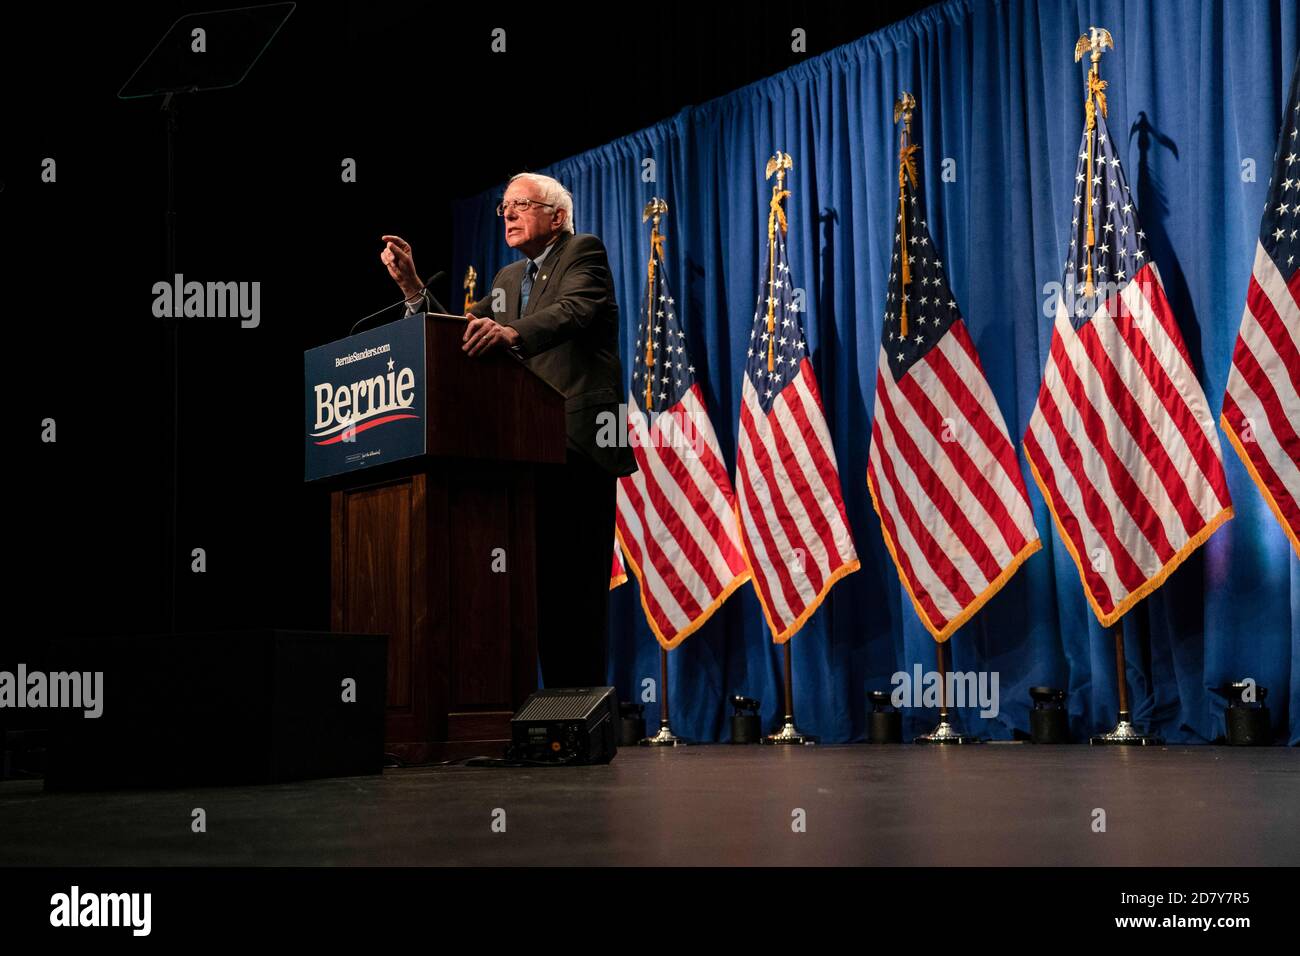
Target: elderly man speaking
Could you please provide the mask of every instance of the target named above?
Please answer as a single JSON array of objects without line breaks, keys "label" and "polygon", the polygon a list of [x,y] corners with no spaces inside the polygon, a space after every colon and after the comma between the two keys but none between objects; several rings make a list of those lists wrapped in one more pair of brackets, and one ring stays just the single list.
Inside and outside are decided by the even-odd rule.
[{"label": "elderly man speaking", "polygon": [[[506,243],[525,257],[498,272],[487,295],[468,310],[462,349],[471,357],[508,347],[534,372],[566,396],[567,463],[539,474],[537,494],[538,642],[543,681],[549,687],[603,685],[606,681],[606,641],[609,573],[614,534],[616,478],[637,470],[630,447],[602,447],[597,441],[601,412],[617,413],[624,382],[618,350],[619,314],[605,248],[597,236],[574,234],[572,196],[557,180],[526,172],[513,177],[496,212],[504,221]],[[407,297],[408,313],[429,308],[408,242],[387,234],[381,260]]]}]

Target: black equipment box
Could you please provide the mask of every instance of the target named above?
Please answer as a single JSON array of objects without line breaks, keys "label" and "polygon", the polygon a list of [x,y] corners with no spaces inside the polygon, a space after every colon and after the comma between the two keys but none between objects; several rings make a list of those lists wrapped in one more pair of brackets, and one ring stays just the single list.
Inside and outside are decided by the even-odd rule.
[{"label": "black equipment box", "polygon": [[542,689],[529,697],[511,721],[512,737],[511,758],[558,764],[597,764],[610,762],[616,755],[620,724],[620,715],[616,692],[612,687]]}]

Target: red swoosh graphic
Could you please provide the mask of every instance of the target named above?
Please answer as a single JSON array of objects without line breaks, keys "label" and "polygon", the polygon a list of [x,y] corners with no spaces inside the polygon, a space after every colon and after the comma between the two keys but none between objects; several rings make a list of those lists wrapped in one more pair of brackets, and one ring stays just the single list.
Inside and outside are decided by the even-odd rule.
[{"label": "red swoosh graphic", "polygon": [[[419,418],[412,414],[396,414],[368,421],[355,427],[354,432],[359,433],[380,425],[397,420]],[[315,442],[318,446],[330,445],[341,442],[347,430],[326,440]]]}]

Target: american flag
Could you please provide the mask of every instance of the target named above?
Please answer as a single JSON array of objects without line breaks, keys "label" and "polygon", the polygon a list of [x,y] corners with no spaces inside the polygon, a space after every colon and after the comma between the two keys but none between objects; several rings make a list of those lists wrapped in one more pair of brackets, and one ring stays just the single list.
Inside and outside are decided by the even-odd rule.
[{"label": "american flag", "polygon": [[1156,587],[1233,514],[1214,420],[1167,300],[1105,119],[1104,85],[1093,73],[1091,98],[1097,96],[1092,126],[1085,125],[1076,172],[1069,249],[1042,386],[1023,441],[1026,456],[1062,539],[1078,567],[1087,599],[1101,623],[1108,627]]},{"label": "american flag", "polygon": [[1285,531],[1298,556],[1300,552],[1300,401],[1300,151],[1300,58],[1294,69],[1288,104],[1283,120],[1239,335],[1237,339],[1220,421],[1225,433]]},{"label": "american flag", "polygon": [[627,581],[627,574],[620,547],[618,543],[616,533],[614,544],[610,577],[609,590],[613,590]]},{"label": "american flag", "polygon": [[697,378],[664,269],[662,239],[655,229],[642,304],[642,317],[633,358],[627,429],[640,470],[618,481],[616,533],[641,588],[641,600],[650,628],[663,648],[672,649],[697,630],[749,575],[736,528],[733,492]]},{"label": "american flag", "polygon": [[748,346],[739,425],[736,480],[738,512],[745,549],[763,611],[776,642],[786,642],[814,612],[835,582],[859,566],[841,495],[836,459],[810,359],[787,261],[785,212],[780,203],[788,194],[779,178],[771,200],[767,243],[762,260],[761,287]]},{"label": "american flag", "polygon": [[1041,545],[1013,444],[949,285],[929,228],[917,177],[914,145],[904,145],[900,165],[902,203],[897,213],[877,377],[867,482],[889,551],[923,624],[936,640],[943,641],[981,608]]}]

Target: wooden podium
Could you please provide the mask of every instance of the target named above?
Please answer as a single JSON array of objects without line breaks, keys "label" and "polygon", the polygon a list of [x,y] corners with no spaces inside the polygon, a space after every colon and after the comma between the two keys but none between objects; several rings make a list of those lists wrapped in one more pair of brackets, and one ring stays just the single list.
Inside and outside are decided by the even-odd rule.
[{"label": "wooden podium", "polygon": [[471,359],[461,350],[465,320],[426,315],[426,454],[374,470],[359,470],[333,479],[331,497],[331,629],[337,632],[388,633],[386,749],[411,763],[497,753],[509,737],[509,718],[537,684],[534,468],[565,461],[565,398],[505,351]]}]

